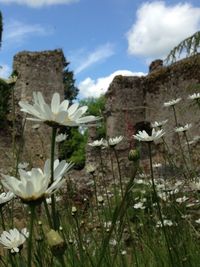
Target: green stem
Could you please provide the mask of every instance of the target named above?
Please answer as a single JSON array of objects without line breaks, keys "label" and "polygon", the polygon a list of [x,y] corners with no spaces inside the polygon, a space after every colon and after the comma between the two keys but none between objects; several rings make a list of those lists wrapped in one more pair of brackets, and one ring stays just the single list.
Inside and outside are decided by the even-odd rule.
[{"label": "green stem", "polygon": [[0,207],[0,211],[2,222],[2,227],[4,231],[5,229],[5,224],[3,212],[2,207]]},{"label": "green stem", "polygon": [[66,267],[65,261],[64,260],[64,256],[63,255],[59,257],[59,262],[60,262],[62,267]]},{"label": "green stem", "polygon": [[170,259],[171,263],[171,266],[176,266],[173,263],[173,258],[171,252],[170,246],[166,231],[162,214],[158,196],[157,193],[155,184],[154,180],[153,165],[151,151],[151,142],[148,142],[149,155],[150,163],[151,178],[153,191],[155,200],[157,205],[159,218],[161,222],[162,228],[166,243]]},{"label": "green stem", "polygon": [[51,216],[49,210],[48,205],[46,201],[46,199],[44,199],[44,204],[45,210],[47,217],[50,228],[54,227],[53,226],[51,220]]},{"label": "green stem", "polygon": [[121,172],[119,160],[116,149],[115,148],[114,146],[113,149],[116,159],[118,168],[119,177],[120,185],[121,192],[122,198],[124,193],[123,190],[122,177]]},{"label": "green stem", "polygon": [[109,245],[109,241],[116,226],[117,219],[118,220],[122,220],[124,215],[125,215],[127,207],[128,197],[130,191],[133,185],[133,182],[137,172],[138,168],[138,164],[137,164],[134,170],[134,172],[127,185],[121,202],[119,206],[117,205],[114,211],[112,218],[112,224],[109,232],[102,242],[102,248],[100,252],[99,260],[97,262],[96,267],[100,267],[102,266],[102,262],[106,255],[106,250]]},{"label": "green stem", "polygon": [[35,210],[35,206],[33,205],[30,206],[31,215],[30,222],[29,231],[28,246],[28,265],[26,266],[31,267],[32,256],[33,252],[32,249],[32,244],[33,230],[34,224]]},{"label": "green stem", "polygon": [[[51,185],[54,181],[54,163],[55,147],[55,141],[56,137],[57,129],[56,127],[52,127],[52,132],[51,149]],[[56,214],[55,199],[54,193],[51,197],[51,207],[53,222],[53,228],[56,230],[58,230],[58,222]]]},{"label": "green stem", "polygon": [[[178,132],[177,131],[178,141],[179,145],[183,161],[184,164],[187,171],[189,172],[189,171],[186,160],[185,158],[183,149],[181,144],[181,140]],[[175,120],[175,124],[177,128],[178,126],[178,122],[176,113],[175,106],[172,106]]]}]

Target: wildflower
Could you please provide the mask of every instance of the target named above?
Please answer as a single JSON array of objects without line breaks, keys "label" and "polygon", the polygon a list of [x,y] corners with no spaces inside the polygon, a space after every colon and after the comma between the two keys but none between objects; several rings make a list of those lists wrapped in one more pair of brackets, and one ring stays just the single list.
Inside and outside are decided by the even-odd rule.
[{"label": "wildflower", "polygon": [[29,165],[29,163],[25,162],[21,162],[23,163],[19,163],[18,166],[19,169],[26,169]]},{"label": "wildflower", "polygon": [[142,179],[136,179],[133,181],[137,184],[145,184],[145,181]]},{"label": "wildflower", "polygon": [[186,124],[185,126],[177,127],[174,129],[176,133],[177,132],[185,132],[191,128],[192,126],[192,124]]},{"label": "wildflower", "polygon": [[0,194],[0,207],[1,207],[12,199],[13,199],[15,195],[11,192],[6,192],[8,193],[4,192]]},{"label": "wildflower", "polygon": [[200,93],[195,93],[193,94],[188,96],[188,99],[193,100],[199,100],[200,98]]},{"label": "wildflower", "polygon": [[44,171],[39,168],[32,168],[31,171],[27,171],[19,169],[20,180],[12,176],[7,175],[3,175],[2,183],[4,187],[12,192],[17,196],[25,203],[30,203],[34,202],[38,200],[41,201],[44,197],[48,196],[58,190],[64,182],[64,178],[63,180],[62,177],[66,171],[67,171],[71,168],[72,164],[67,164],[64,160],[60,162],[57,160],[54,161],[54,180],[51,185],[51,179],[50,160],[46,160],[44,167]]},{"label": "wildflower", "polygon": [[40,128],[40,124],[34,124],[32,127],[32,129],[36,130]]},{"label": "wildflower", "polygon": [[165,133],[162,129],[157,131],[153,128],[152,133],[150,136],[145,130],[141,131],[140,131],[135,135],[132,136],[136,139],[136,140],[146,142],[150,142],[155,141],[162,137]]},{"label": "wildflower", "polygon": [[124,249],[122,252],[121,250],[121,255],[126,255],[127,253],[126,249],[125,251]]},{"label": "wildflower", "polygon": [[168,120],[169,119],[162,121],[158,122],[156,121],[153,123],[151,123],[152,128],[160,127],[166,124]]},{"label": "wildflower", "polygon": [[169,197],[169,195],[165,192],[161,192],[163,193],[158,192],[158,196],[164,201],[167,201]]},{"label": "wildflower", "polygon": [[113,246],[116,246],[117,244],[117,240],[113,239],[110,239],[109,244]]},{"label": "wildflower", "polygon": [[154,163],[153,166],[154,168],[158,168],[162,167],[162,164],[160,163]]},{"label": "wildflower", "polygon": [[200,224],[200,218],[194,221],[197,223]]},{"label": "wildflower", "polygon": [[98,147],[103,145],[103,137],[102,139],[93,141],[92,143],[88,143],[89,146]]},{"label": "wildflower", "polygon": [[52,229],[46,234],[48,244],[52,252],[55,256],[58,256],[63,254],[66,248],[66,244],[65,242],[58,232],[59,231],[56,231]]},{"label": "wildflower", "polygon": [[77,208],[74,206],[72,206],[71,211],[72,216],[74,216],[77,212]]},{"label": "wildflower", "polygon": [[58,143],[64,141],[67,137],[67,135],[66,134],[62,134],[62,133],[56,136],[56,142]]},{"label": "wildflower", "polygon": [[79,107],[79,103],[74,103],[69,108],[69,101],[65,100],[60,103],[60,96],[58,93],[54,93],[51,101],[51,105],[48,105],[45,101],[41,92],[33,92],[33,106],[26,101],[20,101],[19,104],[21,108],[21,111],[25,112],[34,117],[32,118],[27,118],[28,120],[44,122],[51,126],[53,125],[76,126],[90,122],[93,122],[101,118],[93,116],[88,116],[82,117],[85,112],[86,112],[88,107],[86,106]]},{"label": "wildflower", "polygon": [[196,135],[198,136],[194,136],[194,138],[190,141],[187,143],[188,142],[184,143],[187,145],[187,144],[191,145],[195,144],[200,140],[200,136]]},{"label": "wildflower", "polygon": [[177,198],[176,201],[178,203],[182,203],[189,199],[188,197],[182,196],[184,197]]},{"label": "wildflower", "polygon": [[122,136],[117,136],[119,137],[109,138],[108,143],[109,146],[114,147],[115,146],[122,141],[124,137]]},{"label": "wildflower", "polygon": [[99,203],[103,203],[104,202],[104,198],[101,196],[97,196],[97,199]]},{"label": "wildflower", "polygon": [[25,242],[29,235],[26,228],[24,228],[20,231],[18,231],[15,227],[14,229],[10,229],[7,233],[7,231],[3,231],[3,232],[0,237],[0,243],[5,247],[3,248],[10,249],[11,251],[11,253],[15,253],[19,252],[22,247],[24,242]]},{"label": "wildflower", "polygon": [[181,98],[176,98],[178,99],[174,99],[170,101],[164,103],[164,107],[174,106],[175,105],[181,101]]},{"label": "wildflower", "polygon": [[190,183],[190,185],[191,189],[196,191],[200,191],[200,179],[198,179]]},{"label": "wildflower", "polygon": [[[47,204],[51,204],[52,202],[52,201],[51,197],[47,198],[46,199]],[[56,196],[55,199],[56,203],[57,202],[61,201],[61,197],[60,196]]]},{"label": "wildflower", "polygon": [[96,172],[97,167],[91,164],[87,164],[89,165],[86,165],[86,172],[92,174],[94,174],[95,170]]},{"label": "wildflower", "polygon": [[141,202],[137,202],[139,203],[134,204],[133,208],[134,206],[134,209],[145,209],[145,206],[142,205],[145,203]]},{"label": "wildflower", "polygon": [[131,149],[129,152],[128,158],[130,162],[131,161],[137,162],[140,158],[140,153],[138,149]]},{"label": "wildflower", "polygon": [[[163,222],[164,226],[172,226],[173,224],[174,223],[170,220],[164,219]],[[161,221],[158,221],[156,225],[157,228],[162,227],[162,225]]]}]

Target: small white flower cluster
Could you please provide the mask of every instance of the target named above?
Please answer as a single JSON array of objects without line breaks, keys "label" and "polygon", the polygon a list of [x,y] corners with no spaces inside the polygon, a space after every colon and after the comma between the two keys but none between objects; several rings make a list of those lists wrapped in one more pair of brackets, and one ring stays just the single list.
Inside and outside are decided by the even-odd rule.
[{"label": "small white flower cluster", "polygon": [[96,140],[91,143],[88,143],[89,146],[98,147],[113,147],[120,143],[123,139],[125,137],[121,136],[116,136],[118,137],[110,138],[107,140],[106,140],[102,138],[100,140]]},{"label": "small white flower cluster", "polygon": [[[174,224],[171,220],[165,219],[163,221],[163,225],[165,226],[169,226],[170,227],[174,225]],[[160,221],[158,221],[156,225],[157,229],[158,228],[162,227],[162,222]]]}]

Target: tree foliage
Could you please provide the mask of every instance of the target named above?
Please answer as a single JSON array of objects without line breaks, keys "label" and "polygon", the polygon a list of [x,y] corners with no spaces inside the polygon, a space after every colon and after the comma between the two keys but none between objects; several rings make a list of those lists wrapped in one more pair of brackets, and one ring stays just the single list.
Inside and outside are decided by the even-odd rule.
[{"label": "tree foliage", "polygon": [[[65,159],[68,161],[72,161],[75,165],[75,169],[81,169],[84,167],[85,163],[85,150],[88,139],[88,131],[86,128],[85,130],[75,127],[68,131],[68,133],[67,140],[63,142],[63,143],[60,148],[60,157],[61,159]],[[88,106],[87,114],[90,115],[98,116],[102,116],[103,112],[105,108],[105,98],[106,97],[102,96],[99,98],[89,98],[81,100],[80,103],[81,106],[85,105]],[[96,138],[98,139],[104,137],[105,137],[105,124],[102,120],[97,127],[97,134]]]},{"label": "tree foliage", "polygon": [[79,90],[75,85],[74,72],[69,70],[68,65],[70,64],[65,58],[63,74],[64,92],[65,99],[68,99],[70,102],[71,103],[75,100],[78,94]]},{"label": "tree foliage", "polygon": [[172,49],[166,59],[165,58],[166,63],[172,63],[176,61],[180,56],[183,53],[187,54],[186,55],[186,57],[191,56],[197,54],[198,50],[198,49],[200,46],[200,31],[197,31],[196,33],[180,42],[179,44]]}]

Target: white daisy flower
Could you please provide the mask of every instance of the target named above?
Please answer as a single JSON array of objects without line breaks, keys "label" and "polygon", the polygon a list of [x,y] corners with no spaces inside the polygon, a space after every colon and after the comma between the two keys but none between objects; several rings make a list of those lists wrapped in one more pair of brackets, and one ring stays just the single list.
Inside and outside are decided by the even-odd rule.
[{"label": "white daisy flower", "polygon": [[197,223],[200,224],[200,218],[194,221]]},{"label": "white daisy flower", "polygon": [[152,128],[160,127],[164,125],[169,121],[167,120],[163,120],[165,121],[161,121],[159,122],[155,121],[154,123],[151,123]]},{"label": "white daisy flower", "polygon": [[18,168],[21,169],[26,169],[29,165],[30,164],[26,162],[22,162],[18,164]]},{"label": "white daisy flower", "polygon": [[97,147],[102,146],[104,141],[102,137],[100,140],[96,140],[91,143],[88,143],[89,146]]},{"label": "white daisy flower", "polygon": [[188,96],[188,99],[193,100],[199,100],[200,98],[200,93],[195,93],[193,94]]},{"label": "white daisy flower", "polygon": [[41,92],[33,92],[33,106],[26,101],[20,101],[19,104],[23,112],[30,114],[33,118],[27,118],[28,120],[45,122],[49,125],[53,125],[58,124],[56,125],[73,126],[77,126],[91,122],[101,119],[99,117],[91,116],[87,116],[83,117],[88,108],[89,107],[85,106],[79,107],[79,103],[75,103],[69,106],[69,101],[67,100],[60,102],[60,96],[58,93],[54,93],[51,101],[51,105],[48,105],[45,101]]},{"label": "white daisy flower", "polygon": [[66,134],[62,134],[62,133],[56,136],[56,142],[58,143],[63,141],[66,140],[67,136]]},{"label": "white daisy flower", "polygon": [[15,195],[11,192],[6,192],[8,193],[4,192],[0,194],[0,207],[7,203],[8,202],[12,199],[13,199]]},{"label": "white daisy flower", "polygon": [[43,198],[52,194],[59,189],[64,182],[64,178],[63,180],[62,177],[66,171],[68,171],[72,166],[72,164],[67,164],[64,160],[60,162],[57,160],[54,161],[54,180],[51,185],[51,175],[50,160],[46,160],[44,167],[44,171],[39,168],[32,168],[31,171],[26,171],[22,169],[19,169],[20,180],[12,176],[2,174],[3,178],[1,181],[4,187],[15,194],[17,196],[25,203],[29,203],[34,202],[38,200],[43,200]]},{"label": "white daisy flower", "polygon": [[176,98],[178,99],[173,99],[170,101],[164,103],[164,107],[168,107],[173,106],[180,102],[181,100],[181,98]]},{"label": "white daisy flower", "polygon": [[[172,226],[173,224],[173,222],[171,220],[165,219],[163,221],[164,226]],[[156,227],[159,227],[157,228],[162,227],[162,225],[161,221],[158,221],[156,225]]]},{"label": "white daisy flower", "polygon": [[133,208],[136,209],[145,209],[145,206],[142,205],[145,203],[141,202],[137,202],[139,203],[134,204]]},{"label": "white daisy flower", "polygon": [[192,124],[186,124],[185,126],[177,127],[173,130],[176,132],[185,132],[191,128],[192,126]]},{"label": "white daisy flower", "polygon": [[122,141],[124,137],[122,136],[116,136],[118,137],[110,138],[108,140],[108,145],[113,147]]},{"label": "white daisy flower", "polygon": [[10,249],[11,251],[11,253],[16,253],[20,251],[20,249],[25,241],[26,241],[26,237],[27,239],[29,235],[26,228],[24,228],[20,231],[15,228],[14,229],[10,229],[7,233],[7,231],[3,231],[3,232],[0,237],[0,243],[5,247],[3,248]]},{"label": "white daisy flower", "polygon": [[176,200],[177,203],[182,203],[188,200],[189,198],[185,196],[178,198]]},{"label": "white daisy flower", "polygon": [[132,136],[136,139],[136,140],[146,142],[150,142],[155,141],[162,137],[165,133],[163,130],[163,129],[156,131],[153,127],[152,133],[150,136],[145,130],[141,131],[140,131],[135,135]]}]

